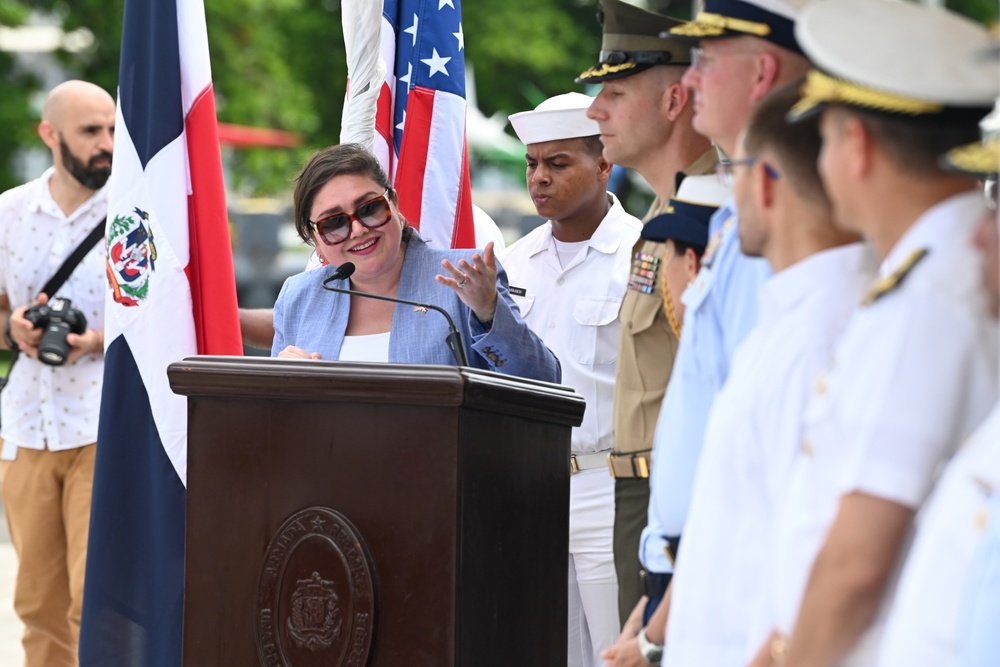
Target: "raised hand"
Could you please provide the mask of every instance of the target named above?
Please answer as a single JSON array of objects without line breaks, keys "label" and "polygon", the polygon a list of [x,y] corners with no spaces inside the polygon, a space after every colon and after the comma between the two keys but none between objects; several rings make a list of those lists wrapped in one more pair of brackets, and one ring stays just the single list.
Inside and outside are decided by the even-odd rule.
[{"label": "raised hand", "polygon": [[438,283],[452,289],[467,306],[473,311],[481,323],[492,320],[495,314],[498,295],[496,284],[497,271],[494,250],[494,244],[491,242],[486,245],[482,255],[477,253],[473,255],[471,264],[464,259],[459,261],[457,267],[447,260],[442,260],[442,268],[451,276],[438,275],[434,278]]}]

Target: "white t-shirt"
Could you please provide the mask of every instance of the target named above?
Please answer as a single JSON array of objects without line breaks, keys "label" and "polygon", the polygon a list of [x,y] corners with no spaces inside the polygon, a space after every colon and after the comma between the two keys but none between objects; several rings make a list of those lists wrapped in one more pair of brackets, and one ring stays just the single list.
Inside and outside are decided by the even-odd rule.
[{"label": "white t-shirt", "polygon": [[569,242],[560,241],[557,239],[553,239],[555,244],[559,261],[561,266],[565,267],[569,265],[580,251],[585,249],[589,245],[589,241]]},{"label": "white t-shirt", "polygon": [[339,356],[339,361],[383,362],[387,364],[389,357],[389,347],[391,331],[377,334],[345,336],[341,348]]}]

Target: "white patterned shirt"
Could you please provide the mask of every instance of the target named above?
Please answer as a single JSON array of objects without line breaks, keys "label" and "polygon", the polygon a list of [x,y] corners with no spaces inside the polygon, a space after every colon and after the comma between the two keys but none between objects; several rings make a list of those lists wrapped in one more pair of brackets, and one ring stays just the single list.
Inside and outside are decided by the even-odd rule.
[{"label": "white patterned shirt", "polygon": [[[49,366],[22,354],[13,368],[9,383],[0,396],[0,436],[4,441],[3,459],[14,459],[17,447],[36,449],[67,450],[96,442],[104,364],[103,353],[88,353],[72,364],[58,367]],[[0,195],[0,294],[8,295],[11,310],[31,303],[45,284],[80,243],[107,216],[107,188],[97,192],[67,217],[52,198],[48,186],[54,170],[50,168],[39,178]],[[99,242],[84,258],[55,296],[71,299],[73,307],[85,314],[88,329],[102,330],[104,326],[105,272],[105,245]]]}]

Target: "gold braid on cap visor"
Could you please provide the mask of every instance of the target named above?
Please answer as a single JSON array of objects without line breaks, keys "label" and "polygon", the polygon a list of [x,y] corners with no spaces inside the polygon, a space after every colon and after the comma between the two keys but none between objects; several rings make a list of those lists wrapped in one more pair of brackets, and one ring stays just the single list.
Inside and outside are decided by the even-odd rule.
[{"label": "gold braid on cap visor", "polygon": [[996,174],[1000,168],[1000,139],[993,139],[982,143],[969,144],[952,149],[945,154],[944,163],[951,170],[974,175],[987,175]]},{"label": "gold braid on cap visor", "polygon": [[582,73],[578,78],[585,79],[613,74],[637,67],[637,63],[631,62],[627,62],[622,64],[612,65],[607,63],[603,63],[598,67],[593,67]]},{"label": "gold braid on cap visor", "polygon": [[827,103],[837,103],[880,111],[912,115],[940,113],[944,110],[942,105],[892,93],[880,91],[832,77],[817,70],[810,70],[801,90],[801,99],[791,110],[792,117],[799,115],[820,104]]},{"label": "gold braid on cap visor", "polygon": [[693,37],[708,37],[721,35],[727,30],[763,37],[769,35],[772,28],[767,24],[729,17],[714,13],[700,12],[695,20],[670,29],[670,34]]}]

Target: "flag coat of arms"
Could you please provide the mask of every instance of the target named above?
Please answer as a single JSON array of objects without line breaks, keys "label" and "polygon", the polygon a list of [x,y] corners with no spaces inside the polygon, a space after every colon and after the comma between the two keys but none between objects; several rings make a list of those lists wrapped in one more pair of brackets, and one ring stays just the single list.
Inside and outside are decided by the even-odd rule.
[{"label": "flag coat of arms", "polygon": [[187,416],[186,399],[171,392],[166,373],[168,364],[194,354],[242,354],[203,0],[125,0],[113,174],[110,181],[106,243],[108,290],[105,329],[106,352],[80,647],[81,666],[181,665]]}]

